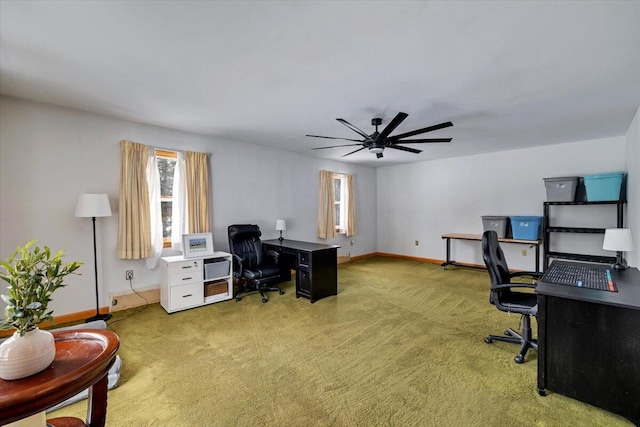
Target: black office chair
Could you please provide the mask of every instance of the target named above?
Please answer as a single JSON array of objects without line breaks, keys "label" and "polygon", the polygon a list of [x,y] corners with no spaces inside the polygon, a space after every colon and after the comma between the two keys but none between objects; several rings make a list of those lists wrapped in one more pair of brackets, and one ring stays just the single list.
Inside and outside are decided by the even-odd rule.
[{"label": "black office chair", "polygon": [[271,291],[278,291],[282,296],[285,292],[279,288],[267,286],[284,281],[278,263],[278,253],[274,251],[264,251],[260,238],[261,234],[260,228],[256,225],[241,224],[228,226],[228,235],[230,251],[233,256],[234,266],[234,282],[241,290],[235,297],[236,301],[240,301],[242,295],[259,291],[263,304],[268,301],[264,292]]},{"label": "black office chair", "polygon": [[[542,273],[530,272],[509,272],[503,251],[501,250],[496,231],[490,230],[484,232],[482,242],[483,258],[490,276],[491,283],[490,292],[490,303],[496,306],[501,311],[521,314],[522,334],[510,328],[505,331],[505,335],[498,336],[490,335],[483,340],[487,343],[491,343],[495,340],[519,344],[521,345],[519,354],[513,359],[517,363],[522,363],[529,348],[537,349],[537,339],[532,338],[531,317],[537,315],[537,297],[536,293],[518,292],[516,289],[535,288],[538,279],[542,277]],[[532,283],[522,283],[512,282],[513,277],[532,277]]]}]

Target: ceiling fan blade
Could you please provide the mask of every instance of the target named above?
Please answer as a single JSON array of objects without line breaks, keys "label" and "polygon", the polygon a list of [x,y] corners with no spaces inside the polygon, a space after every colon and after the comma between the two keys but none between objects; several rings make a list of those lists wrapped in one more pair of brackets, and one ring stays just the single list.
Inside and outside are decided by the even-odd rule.
[{"label": "ceiling fan blade", "polygon": [[440,124],[416,130],[402,134],[396,135],[388,138],[388,140],[395,141],[399,139],[408,137],[424,133],[441,129],[453,126],[452,122],[446,122]]},{"label": "ceiling fan blade", "polygon": [[376,153],[376,157],[378,158],[382,158],[383,157],[383,153]]},{"label": "ceiling fan blade", "polygon": [[379,140],[383,140],[389,136],[409,115],[403,112],[399,112],[380,133],[378,137]]},{"label": "ceiling fan blade", "polygon": [[312,148],[312,150],[318,150],[332,148],[344,147],[353,146],[358,146],[363,144],[345,144],[343,145],[339,145],[322,147]]},{"label": "ceiling fan blade", "polygon": [[348,141],[361,142],[361,140],[352,139],[336,137],[323,136],[315,135],[310,135],[308,134],[304,136],[311,137],[321,138],[328,139],[344,140]]},{"label": "ceiling fan blade", "polygon": [[413,148],[396,145],[391,145],[387,147],[390,148],[405,151],[417,154],[422,152],[422,150],[415,149]]},{"label": "ceiling fan blade", "polygon": [[340,157],[345,157],[349,155],[353,154],[366,148],[367,147],[363,147],[361,148],[360,148],[356,150],[346,154]]},{"label": "ceiling fan blade", "polygon": [[348,127],[368,140],[372,140],[370,136],[345,120],[341,118],[337,118],[336,120]]},{"label": "ceiling fan blade", "polygon": [[419,143],[447,143],[452,141],[452,138],[433,138],[431,139],[418,139],[402,140],[393,142],[393,144]]}]

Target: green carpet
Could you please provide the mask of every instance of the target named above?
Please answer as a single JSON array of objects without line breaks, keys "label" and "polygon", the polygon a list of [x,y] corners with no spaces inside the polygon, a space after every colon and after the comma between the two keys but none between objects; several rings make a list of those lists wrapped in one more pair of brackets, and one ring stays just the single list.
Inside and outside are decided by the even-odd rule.
[{"label": "green carpet", "polygon": [[[632,425],[624,418],[555,393],[540,398],[536,388],[537,353],[531,350],[522,366],[512,362],[518,347],[507,343],[484,344],[483,339],[489,333],[497,334],[509,327],[517,327],[519,317],[500,312],[488,302],[489,279],[486,271],[451,267],[446,272],[436,265],[392,258],[377,257],[343,264],[339,267],[339,296],[322,299],[311,305],[306,299],[295,299],[294,282],[284,284],[285,295],[270,294],[270,301],[263,305],[258,294],[247,296],[240,302],[230,301],[168,315],[157,303],[140,312],[135,309],[116,313],[109,328],[121,336],[120,354],[123,364],[120,386],[109,392],[107,426],[504,426],[601,426]],[[72,415],[85,418],[86,400],[50,414],[54,416]]]}]

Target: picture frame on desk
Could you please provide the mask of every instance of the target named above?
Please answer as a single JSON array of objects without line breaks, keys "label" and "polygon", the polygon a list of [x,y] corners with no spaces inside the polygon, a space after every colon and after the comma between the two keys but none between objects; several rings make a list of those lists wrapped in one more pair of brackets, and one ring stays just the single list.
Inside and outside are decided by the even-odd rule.
[{"label": "picture frame on desk", "polygon": [[212,233],[195,233],[191,234],[183,234],[183,258],[192,258],[213,255],[214,249]]}]

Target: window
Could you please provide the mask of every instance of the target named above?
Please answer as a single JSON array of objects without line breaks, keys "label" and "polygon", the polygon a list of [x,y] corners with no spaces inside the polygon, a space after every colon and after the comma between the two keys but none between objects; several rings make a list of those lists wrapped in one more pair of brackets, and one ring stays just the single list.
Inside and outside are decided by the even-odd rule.
[{"label": "window", "polygon": [[346,207],[345,188],[346,176],[339,174],[334,174],[334,201],[335,223],[335,231],[341,233],[346,233]]},{"label": "window", "polygon": [[161,209],[163,236],[163,247],[171,247],[172,206],[173,196],[173,185],[174,173],[177,157],[177,153],[172,151],[160,150],[156,150],[156,154],[160,178],[161,200]]}]

